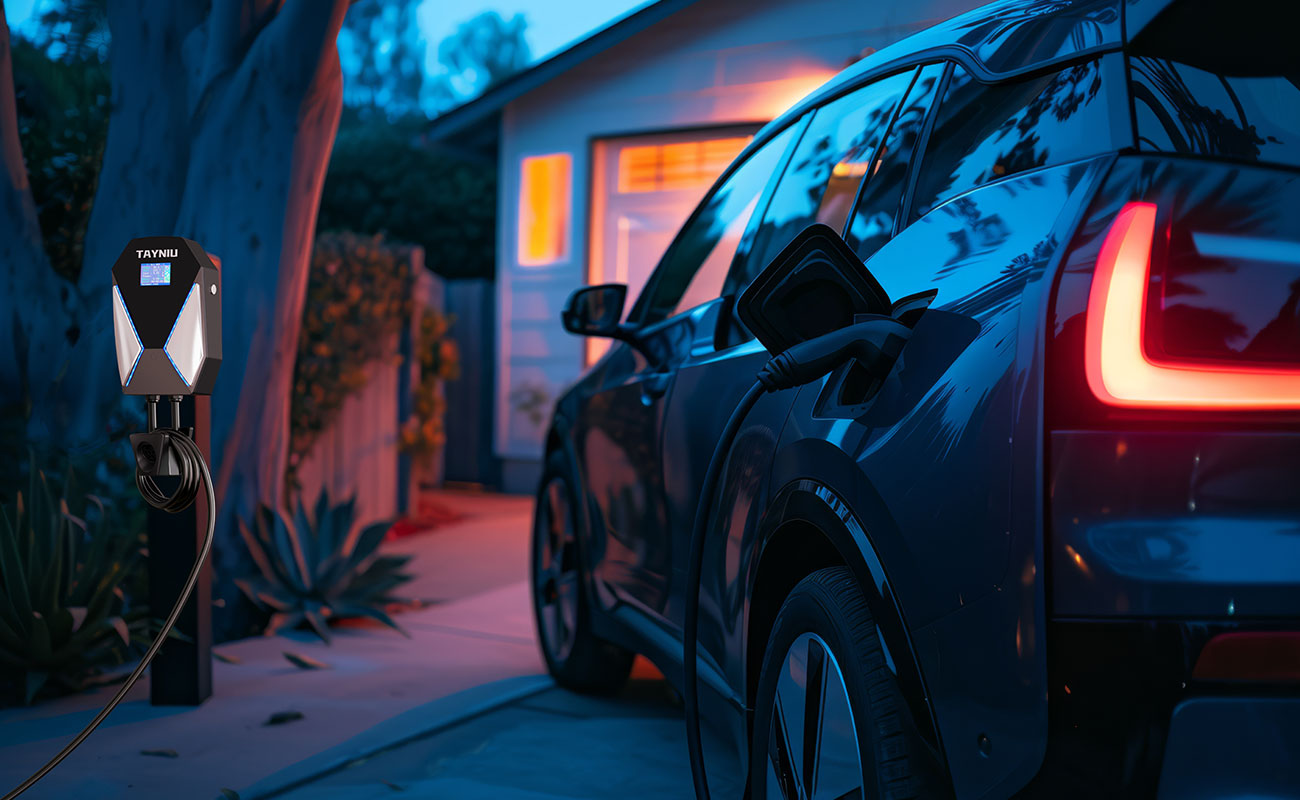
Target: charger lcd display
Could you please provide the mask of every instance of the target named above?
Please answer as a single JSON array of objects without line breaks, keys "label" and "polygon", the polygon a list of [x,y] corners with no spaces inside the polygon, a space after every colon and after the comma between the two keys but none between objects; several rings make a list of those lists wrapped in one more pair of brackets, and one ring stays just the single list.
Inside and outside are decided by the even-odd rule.
[{"label": "charger lcd display", "polygon": [[140,268],[140,286],[165,286],[170,285],[171,271],[171,262],[158,262],[156,263],[141,263]]}]

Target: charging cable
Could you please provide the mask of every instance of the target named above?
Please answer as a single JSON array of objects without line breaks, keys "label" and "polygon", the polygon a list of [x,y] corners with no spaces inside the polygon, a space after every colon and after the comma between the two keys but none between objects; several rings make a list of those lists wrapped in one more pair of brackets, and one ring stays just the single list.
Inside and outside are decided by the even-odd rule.
[{"label": "charging cable", "polygon": [[[206,534],[195,562],[174,605],[159,632],[139,662],[112,698],[80,732],[54,757],[17,787],[6,794],[0,800],[13,800],[36,783],[59,764],[83,742],[118,705],[139,679],[168,637],[197,582],[212,546],[216,521],[216,498],[210,471],[201,451],[189,434],[176,427],[165,429],[156,428],[156,412],[157,396],[149,396],[147,403],[150,433],[159,435],[173,451],[171,455],[180,479],[179,488],[170,496],[162,492],[148,473],[153,466],[141,458],[141,451],[137,449],[137,486],[144,499],[153,507],[173,513],[186,509],[195,501],[200,488],[206,489],[207,509]],[[179,398],[172,398],[172,425],[179,426]]]},{"label": "charging cable", "polygon": [[893,365],[912,332],[908,326],[894,317],[882,315],[858,315],[852,324],[793,346],[773,357],[760,369],[753,384],[745,393],[727,420],[704,475],[693,523],[687,576],[684,628],[684,672],[683,691],[690,762],[697,800],[710,798],[702,751],[697,684],[697,646],[700,586],[704,546],[713,495],[722,469],[741,424],[762,394],[804,385],[823,377],[848,360],[858,360],[871,374],[882,374]]}]

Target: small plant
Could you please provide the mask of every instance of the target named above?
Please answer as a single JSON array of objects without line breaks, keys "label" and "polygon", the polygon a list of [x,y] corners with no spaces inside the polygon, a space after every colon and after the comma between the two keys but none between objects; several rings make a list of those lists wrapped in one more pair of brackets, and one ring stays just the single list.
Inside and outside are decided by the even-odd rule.
[{"label": "small plant", "polygon": [[307,625],[326,642],[330,642],[329,621],[352,617],[367,617],[407,634],[385,611],[385,605],[404,601],[390,592],[413,577],[402,571],[410,556],[377,555],[377,551],[391,522],[378,522],[353,533],[354,500],[332,505],[327,492],[322,491],[310,515],[300,501],[292,518],[263,504],[255,516],[253,531],[240,519],[239,528],[260,574],[235,582],[253,603],[272,615],[265,633]]},{"label": "small plant", "polygon": [[398,446],[405,452],[424,457],[435,452],[445,443],[445,428],[444,421],[446,405],[441,389],[443,382],[459,378],[459,349],[449,333],[454,317],[432,309],[425,309],[421,316],[416,350],[419,362],[420,378],[415,390],[415,406],[413,415],[402,425]]},{"label": "small plant", "polygon": [[536,427],[541,426],[545,421],[551,407],[551,396],[546,386],[539,382],[525,382],[515,386],[510,393],[509,398],[513,409],[522,414]]},{"label": "small plant", "polygon": [[69,470],[57,492],[32,458],[27,492],[19,491],[12,505],[0,505],[0,685],[26,705],[42,692],[84,690],[104,669],[123,664],[139,645],[147,644],[151,623],[145,606],[131,603],[120,587],[133,581],[141,556],[141,538],[123,533],[99,498],[77,494],[74,477]]}]

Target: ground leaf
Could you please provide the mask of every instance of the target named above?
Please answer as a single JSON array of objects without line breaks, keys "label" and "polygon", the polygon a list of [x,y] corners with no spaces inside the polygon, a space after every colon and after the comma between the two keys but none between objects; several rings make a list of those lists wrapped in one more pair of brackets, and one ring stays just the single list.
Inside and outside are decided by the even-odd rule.
[{"label": "ground leaf", "polygon": [[272,713],[262,725],[267,726],[280,725],[303,719],[304,715],[300,712],[295,710],[289,710]]},{"label": "ground leaf", "polygon": [[309,670],[322,669],[329,669],[331,665],[313,658],[289,651],[284,651],[283,654],[288,661],[301,669]]}]

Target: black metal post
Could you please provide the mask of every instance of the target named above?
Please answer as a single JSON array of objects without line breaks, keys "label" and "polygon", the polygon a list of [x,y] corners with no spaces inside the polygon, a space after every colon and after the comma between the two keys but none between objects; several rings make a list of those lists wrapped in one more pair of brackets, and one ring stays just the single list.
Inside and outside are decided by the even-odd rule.
[{"label": "black metal post", "polygon": [[[156,705],[198,705],[212,694],[211,567],[206,565],[190,598],[177,621],[174,631],[186,639],[171,638],[162,646],[150,668],[151,704]],[[193,506],[176,514],[148,507],[147,528],[150,608],[156,616],[162,616],[176,601],[206,532],[207,500],[205,492],[200,492]],[[195,441],[210,464],[210,397],[186,396],[180,404],[180,420],[172,419],[171,426],[182,429],[191,426],[196,430]],[[178,406],[170,403],[173,414]]]}]

